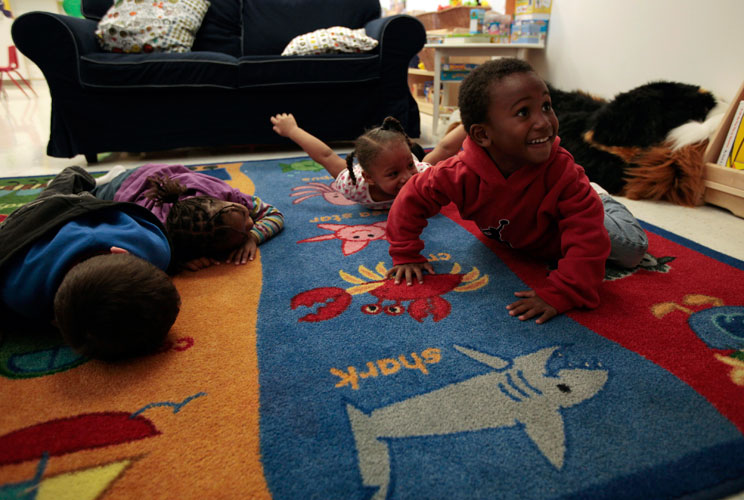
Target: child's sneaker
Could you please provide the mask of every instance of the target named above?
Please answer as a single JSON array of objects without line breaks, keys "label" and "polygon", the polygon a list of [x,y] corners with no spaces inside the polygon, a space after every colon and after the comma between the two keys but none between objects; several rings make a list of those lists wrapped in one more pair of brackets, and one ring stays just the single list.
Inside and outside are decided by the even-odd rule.
[{"label": "child's sneaker", "polygon": [[590,182],[590,183],[593,188],[598,194],[602,194],[609,195],[608,191],[607,191],[598,184],[594,182]]},{"label": "child's sneaker", "polygon": [[96,178],[96,187],[107,183],[111,181],[116,177],[127,170],[123,165],[116,165],[108,172],[102,176]]}]

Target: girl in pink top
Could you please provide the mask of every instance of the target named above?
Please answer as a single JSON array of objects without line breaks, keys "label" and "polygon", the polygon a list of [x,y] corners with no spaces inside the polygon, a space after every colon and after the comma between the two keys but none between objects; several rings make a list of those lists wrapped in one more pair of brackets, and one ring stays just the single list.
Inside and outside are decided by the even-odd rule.
[{"label": "girl in pink top", "polygon": [[[324,167],[335,180],[332,187],[347,199],[357,202],[370,209],[389,209],[398,192],[412,176],[427,169],[430,165],[458,153],[466,134],[463,127],[459,126],[452,131],[429,153],[420,161],[411,153],[412,144],[398,120],[392,117],[387,117],[380,126],[367,131],[355,141],[354,149],[344,160],[327,145],[298,126],[292,114],[282,114],[270,118],[275,132],[294,141],[315,161]],[[358,159],[358,164],[354,164],[354,158]]]}]

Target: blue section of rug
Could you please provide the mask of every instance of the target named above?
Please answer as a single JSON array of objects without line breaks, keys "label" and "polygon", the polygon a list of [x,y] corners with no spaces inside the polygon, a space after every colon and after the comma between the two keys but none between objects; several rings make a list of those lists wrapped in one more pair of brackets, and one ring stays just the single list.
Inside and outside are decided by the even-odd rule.
[{"label": "blue section of rug", "polygon": [[[261,395],[261,452],[268,486],[275,499],[318,498],[442,498],[666,498],[711,491],[718,485],[744,478],[744,439],[736,426],[688,384],[658,365],[563,314],[542,326],[509,317],[504,307],[515,300],[512,292],[529,288],[501,259],[462,226],[442,215],[432,218],[424,233],[425,251],[438,275],[426,277],[425,286],[395,286],[382,278],[391,265],[382,231],[387,214],[339,203],[323,170],[314,171],[305,158],[245,163],[241,170],[255,182],[257,195],[281,210],[286,218],[284,232],[260,248],[264,273],[257,329]],[[636,334],[654,336],[654,325]]]}]

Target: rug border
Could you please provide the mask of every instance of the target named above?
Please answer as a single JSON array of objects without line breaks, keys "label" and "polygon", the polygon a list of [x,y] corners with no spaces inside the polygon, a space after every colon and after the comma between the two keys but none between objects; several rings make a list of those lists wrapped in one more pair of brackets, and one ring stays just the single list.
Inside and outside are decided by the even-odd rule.
[{"label": "rug border", "polygon": [[727,264],[740,270],[744,270],[744,261],[738,259],[734,257],[718,251],[679,235],[639,219],[640,224],[645,230],[650,231],[671,241],[677,243],[723,263]]}]

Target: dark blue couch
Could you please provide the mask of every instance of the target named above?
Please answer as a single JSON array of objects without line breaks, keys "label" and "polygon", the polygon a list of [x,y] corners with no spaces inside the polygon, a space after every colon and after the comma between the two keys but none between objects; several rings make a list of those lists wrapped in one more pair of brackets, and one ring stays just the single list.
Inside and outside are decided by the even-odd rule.
[{"label": "dark blue couch", "polygon": [[[101,152],[142,152],[191,147],[281,143],[287,141],[272,132],[269,116],[282,112],[293,112],[301,126],[324,141],[351,140],[389,115],[399,118],[411,138],[420,136],[419,111],[407,85],[407,64],[425,43],[425,29],[417,19],[404,15],[380,18],[380,0],[212,0],[190,53],[123,54],[103,52],[93,35],[98,21],[112,4],[111,0],[83,0],[84,19],[43,12],[31,12],[18,17],[12,25],[13,43],[43,71],[52,95],[51,128],[47,154],[58,158],[84,154],[90,163]],[[372,53],[280,57],[282,50],[294,36],[333,26],[362,28],[380,43]]]}]

